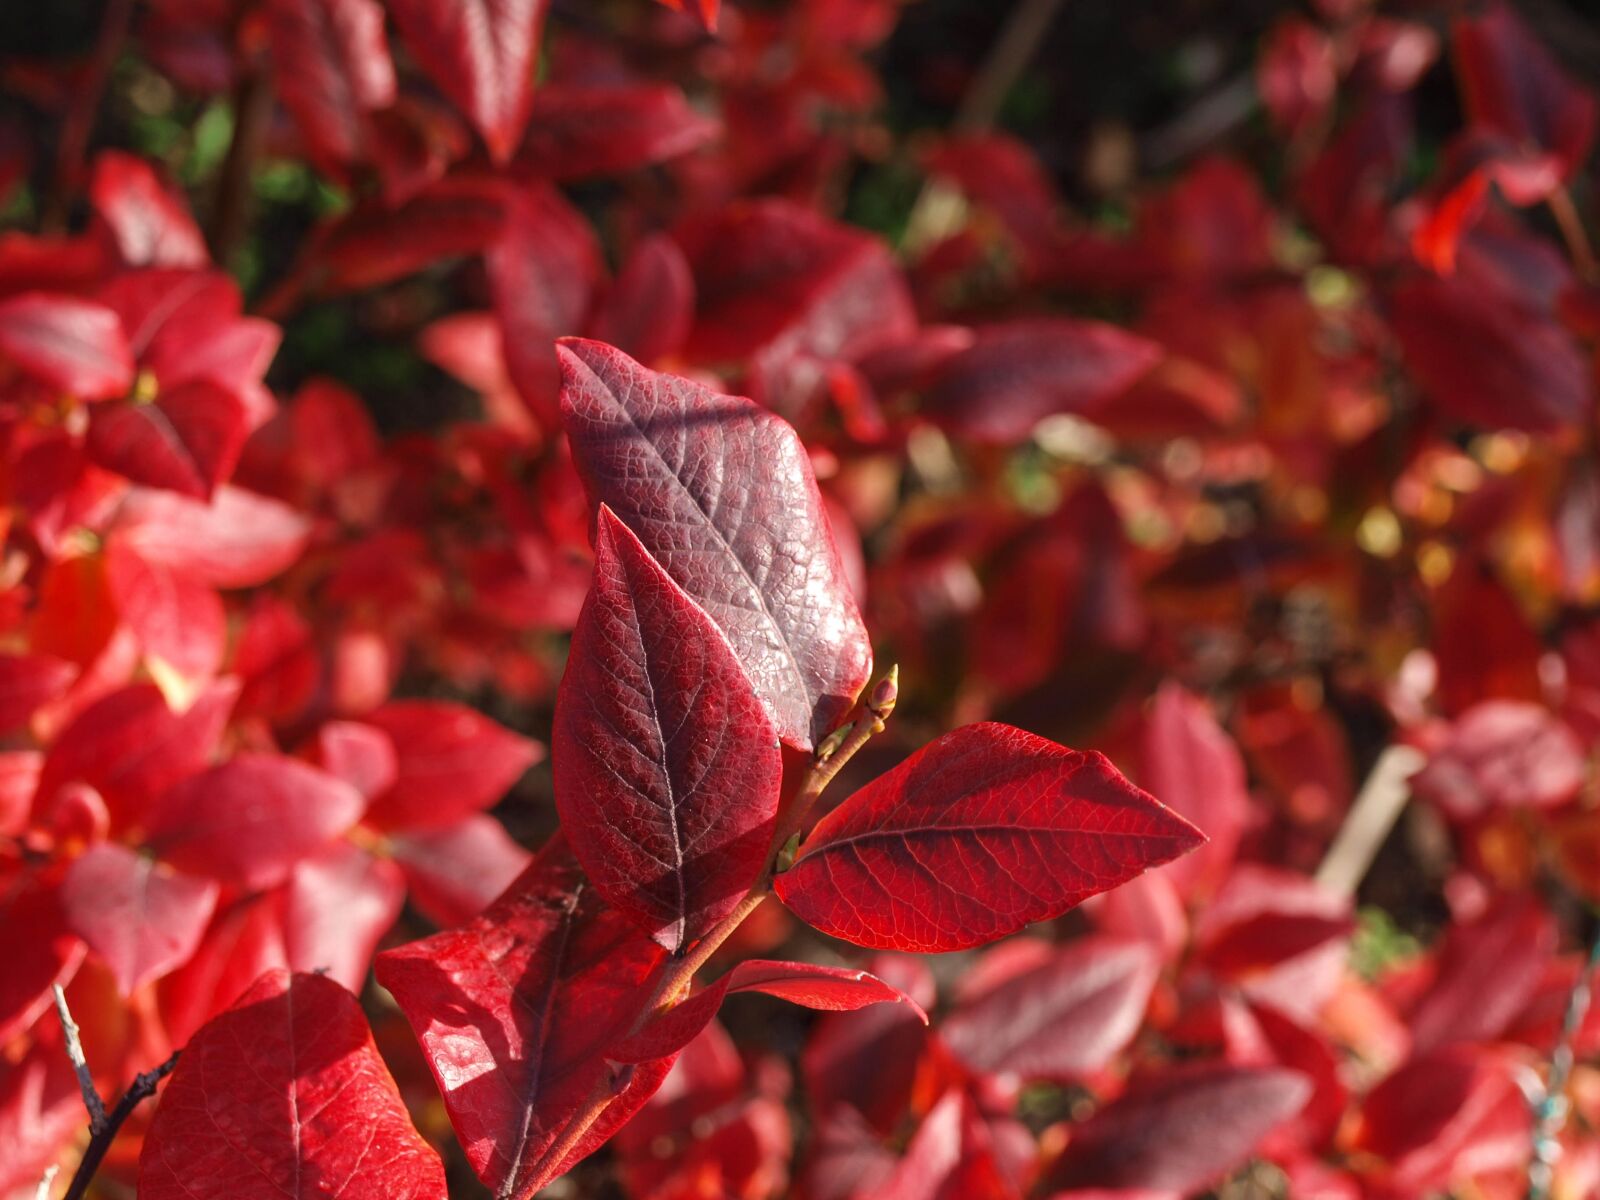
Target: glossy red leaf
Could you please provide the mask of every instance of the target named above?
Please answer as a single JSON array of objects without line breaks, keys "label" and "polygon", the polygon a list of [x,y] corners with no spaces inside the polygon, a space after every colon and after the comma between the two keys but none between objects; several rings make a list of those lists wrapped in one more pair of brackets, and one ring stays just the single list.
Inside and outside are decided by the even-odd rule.
[{"label": "glossy red leaf", "polygon": [[607,503],[674,580],[703,608],[727,636],[785,742],[806,749],[832,729],[849,708],[871,671],[870,645],[831,539],[810,462],[792,427],[744,399],[719,395],[687,380],[649,371],[611,347],[571,338],[562,343],[562,414],[574,455],[593,504]]},{"label": "glossy red leaf", "polygon": [[272,0],[266,6],[278,93],[298,124],[314,161],[324,170],[339,175],[348,164],[365,158],[372,137],[367,114],[393,104],[397,93],[395,74],[384,33],[384,8],[377,0]]},{"label": "glossy red leaf", "polygon": [[1012,443],[1026,439],[1041,419],[1056,413],[1085,414],[1116,398],[1152,369],[1162,356],[1161,348],[1148,340],[1107,324],[1056,318],[1039,318],[1013,321],[981,330],[972,346],[946,360],[922,399],[922,411],[951,432],[981,442]]},{"label": "glossy red leaf", "polygon": [[71,864],[63,881],[61,900],[67,923],[110,967],[123,996],[188,960],[196,948],[215,907],[218,891],[216,883],[180,872],[117,843],[103,843],[87,850]]},{"label": "glossy red leaf", "polygon": [[694,283],[686,260],[677,243],[664,235],[653,235],[641,241],[633,250],[591,320],[589,332],[594,339],[612,345],[640,363],[649,364],[679,350],[687,336],[693,319]]},{"label": "glossy red leaf", "polygon": [[1187,1194],[1201,1190],[1248,1159],[1263,1139],[1301,1110],[1311,1095],[1310,1083],[1302,1074],[1278,1068],[1239,1067],[1220,1063],[1199,1063],[1169,1069],[1132,1085],[1128,1091],[1073,1130],[1068,1147],[1048,1172],[1048,1188],[1141,1188]]},{"label": "glossy red leaf", "polygon": [[[670,1059],[621,1070],[606,1063],[607,1050],[632,1028],[649,996],[648,981],[667,959],[666,952],[603,904],[559,839],[544,848],[521,878],[486,913],[464,926],[378,955],[377,978],[395,997],[420,1040],[465,1154],[480,1178],[506,1200],[524,1200],[608,1139],[654,1093],[672,1064]],[[601,1088],[614,1094],[601,1116],[561,1162],[546,1162],[578,1110]]]},{"label": "glossy red leaf", "polygon": [[980,1074],[1006,1076],[1022,1081],[1075,1081],[1102,1069],[1132,1040],[1140,1027],[1162,964],[1155,948],[1148,943],[1089,936],[1056,950],[1044,962],[1007,979],[957,1009],[940,1024],[939,1034],[946,1045],[967,1068]]},{"label": "glossy red leaf", "polygon": [[359,792],[340,780],[297,760],[269,754],[245,753],[178,784],[161,799],[149,824],[148,843],[159,856],[184,870],[249,889],[270,887],[283,881],[295,864],[350,828],[360,818],[366,802]]},{"label": "glossy red leaf", "polygon": [[676,951],[695,941],[738,906],[765,865],[777,811],[783,764],[776,735],[729,644],[715,624],[651,557],[635,537],[603,503],[598,516],[594,581],[578,621],[557,702],[553,739],[556,802],[568,841],[602,895],[669,950]]},{"label": "glossy red leaf", "polygon": [[117,313],[102,305],[72,297],[26,292],[0,301],[0,359],[7,359],[48,386],[90,401],[124,394],[133,383],[135,363]]},{"label": "glossy red leaf", "polygon": [[646,84],[611,87],[550,85],[542,86],[535,95],[529,129],[517,159],[552,180],[569,180],[634,170],[687,153],[714,137],[718,123],[695,112],[680,89],[668,85]]},{"label": "glossy red leaf", "polygon": [[48,655],[36,654],[0,654],[0,732],[9,732],[25,724],[37,709],[58,697],[66,688],[76,673],[75,667],[70,663]]},{"label": "glossy red leaf", "polygon": [[972,1100],[963,1091],[949,1091],[927,1115],[906,1150],[906,1154],[889,1178],[867,1193],[868,1200],[1017,1200],[1021,1193],[999,1166],[987,1129]]},{"label": "glossy red leaf", "polygon": [[130,266],[204,267],[210,257],[199,229],[179,195],[163,181],[145,160],[116,150],[102,151],[96,158],[88,189],[90,202],[96,214],[110,232],[122,260]]},{"label": "glossy red leaf", "polygon": [[743,992],[758,992],[777,997],[800,1006],[825,1011],[852,1011],[882,1003],[904,1003],[925,1026],[928,1016],[914,999],[864,970],[802,963],[750,959],[740,963],[717,981],[645,1024],[638,1032],[614,1044],[607,1053],[614,1062],[649,1062],[678,1052],[710,1025],[726,996]]},{"label": "glossy red leaf", "polygon": [[207,1024],[189,1042],[163,1092],[140,1155],[138,1194],[148,1200],[422,1200],[443,1200],[448,1192],[438,1154],[415,1131],[392,1078],[377,1050],[357,999],[337,983],[321,976],[274,971],[262,977],[233,1007]]},{"label": "glossy red leaf", "polygon": [[374,801],[366,817],[381,829],[411,831],[443,828],[496,804],[529,767],[544,758],[543,747],[463,705],[440,701],[397,701],[366,714],[362,721],[389,736],[395,752],[395,779]]},{"label": "glossy red leaf", "polygon": [[134,550],[145,562],[160,565],[215,587],[238,588],[258,585],[278,574],[301,556],[311,529],[309,518],[280,502],[240,488],[223,486],[205,503],[160,490],[135,489],[121,505],[112,532],[122,547]]},{"label": "glossy red leaf", "polygon": [[484,139],[495,162],[504,163],[515,150],[529,115],[537,57],[548,0],[391,0],[388,8],[412,56],[444,94],[466,115]]},{"label": "glossy red leaf", "polygon": [[181,385],[150,403],[105,404],[93,409],[86,444],[92,461],[137,483],[171,490],[203,501],[232,474],[247,433],[247,415],[243,405],[232,392],[206,380]]},{"label": "glossy red leaf", "polygon": [[785,904],[816,928],[859,945],[924,952],[962,949],[998,939],[1031,922],[1057,916],[1079,903],[1194,848],[1204,835],[1122,777],[1101,753],[1070,750],[1010,726],[986,723],[964,727],[929,744],[891,771],[855,793],[817,824],[790,870],[778,876],[775,888]]},{"label": "glossy red leaf", "polygon": [[85,945],[68,927],[55,881],[27,872],[0,878],[0,960],[6,967],[0,974],[0,1044],[5,1044],[29,1027],[51,1003],[50,986],[69,981],[84,958]]}]

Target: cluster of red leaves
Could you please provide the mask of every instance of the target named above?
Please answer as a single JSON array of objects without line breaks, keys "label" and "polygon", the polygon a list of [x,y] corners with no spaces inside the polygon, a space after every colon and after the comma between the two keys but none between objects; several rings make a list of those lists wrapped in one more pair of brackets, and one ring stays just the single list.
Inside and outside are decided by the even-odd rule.
[{"label": "cluster of red leaves", "polygon": [[[1310,1200],[1524,1194],[1534,1144],[1526,1084],[1550,1057],[1584,964],[1579,900],[1600,900],[1600,825],[1589,764],[1600,727],[1600,479],[1593,456],[1600,280],[1583,229],[1597,105],[1503,2],[1401,20],[1340,0],[1274,25],[1256,63],[1275,180],[1220,154],[1127,192],[1119,233],[1077,217],[1026,145],[994,133],[938,138],[920,149],[941,217],[915,212],[902,251],[830,214],[858,163],[884,153],[872,56],[901,16],[891,0],[620,3],[579,16],[542,0],[152,0],[107,8],[108,32],[183,95],[237,99],[236,151],[308,162],[343,198],[279,261],[249,311],[180,192],[154,163],[113,149],[47,162],[1,124],[0,187],[50,189],[72,221],[0,234],[0,1195],[33,1198],[45,1168],[76,1161],[84,1117],[51,991],[62,984],[104,1090],[182,1050],[157,1103],[126,1126],[103,1170],[151,1197],[443,1197],[445,1118],[468,1165],[499,1196],[522,1200],[609,1142],[608,1178],[636,1200],[1177,1200],[1239,1173]],[[316,305],[361,303],[480,400],[479,416],[383,438],[364,398],[326,378],[267,385],[282,333]],[[1431,944],[1377,955],[1345,886],[1316,872],[1378,747],[1393,741],[1424,757],[1397,854]],[[492,694],[509,711],[550,711],[549,781],[560,830],[530,855],[489,812],[546,750],[455,698]],[[106,66],[8,61],[3,78],[75,137],[92,127]],[[1600,1073],[1571,1075],[1553,1195],[1578,1198],[1600,1187]],[[749,992],[824,1011],[791,1039],[730,1036]],[[1443,79],[1461,118],[1433,162],[1417,155],[1419,89]],[[207,224],[224,248],[237,186],[224,178]],[[1571,1031],[1579,1060],[1600,1049],[1600,1014]],[[874,646],[908,684],[871,683]],[[1018,724],[1113,753],[1074,752]],[[812,808],[840,764],[854,779]]]}]

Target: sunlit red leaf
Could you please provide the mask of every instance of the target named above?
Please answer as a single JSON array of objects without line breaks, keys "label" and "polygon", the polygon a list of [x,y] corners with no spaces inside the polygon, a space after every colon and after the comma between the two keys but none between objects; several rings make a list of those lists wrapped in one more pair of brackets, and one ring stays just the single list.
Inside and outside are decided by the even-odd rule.
[{"label": "sunlit red leaf", "polygon": [[311,529],[307,517],[279,502],[239,488],[225,486],[218,489],[207,505],[166,491],[136,489],[123,501],[113,531],[121,547],[135,550],[143,561],[167,567],[215,587],[234,588],[260,585],[300,558]]},{"label": "sunlit red leaf", "polygon": [[325,973],[349,990],[360,991],[380,940],[391,929],[405,900],[405,881],[398,865],[341,840],[298,863],[283,888],[281,914],[286,962],[293,970]]},{"label": "sunlit red leaf", "polygon": [[594,504],[608,504],[658,562],[724,631],[784,740],[804,749],[829,731],[852,703],[871,670],[870,646],[831,540],[809,460],[790,426],[744,399],[719,395],[681,378],[648,371],[615,350],[590,341],[568,340],[561,348],[564,372],[562,414],[576,461]]},{"label": "sunlit red leaf", "polygon": [[183,201],[144,160],[119,151],[107,150],[97,155],[89,185],[89,200],[97,215],[107,226],[123,261],[132,266],[202,267],[209,261],[204,239]]},{"label": "sunlit red leaf", "polygon": [[140,1156],[139,1194],[152,1200],[262,1200],[273,1198],[347,1200],[443,1200],[446,1194],[443,1169],[436,1152],[416,1133],[355,998],[336,982],[317,976],[279,971],[264,976],[231,1008],[190,1039],[162,1095]]},{"label": "sunlit red leaf", "polygon": [[0,300],[0,356],[49,386],[90,401],[123,394],[133,382],[135,363],[117,313],[102,305],[75,298],[38,293],[27,293]]},{"label": "sunlit red leaf", "polygon": [[409,831],[394,836],[392,853],[405,875],[410,901],[425,915],[443,928],[463,923],[477,915],[525,870],[531,857],[492,816],[476,814],[444,829]]},{"label": "sunlit red leaf", "polygon": [[443,701],[396,701],[365,715],[363,722],[386,734],[394,746],[396,775],[391,785],[375,798],[367,819],[381,828],[412,831],[446,827],[497,802],[528,767],[543,759],[544,748],[465,706]]},{"label": "sunlit red leaf", "polygon": [[76,672],[72,664],[47,655],[31,654],[0,654],[0,732],[10,731],[26,723],[38,708],[57,697],[71,681]]},{"label": "sunlit red leaf", "polygon": [[212,383],[200,381],[179,386],[151,403],[106,404],[94,408],[86,443],[91,459],[101,466],[145,486],[169,489],[196,499],[207,500],[216,486],[230,477],[247,434],[247,415],[241,402],[231,392]]},{"label": "sunlit red leaf", "polygon": [[997,939],[1037,920],[1057,916],[1084,900],[1194,848],[1204,835],[1123,778],[1100,753],[1073,751],[1009,726],[987,723],[969,726],[940,738],[853,795],[816,825],[791,869],[777,877],[777,893],[799,916],[823,931],[862,945],[925,952],[961,949]]}]

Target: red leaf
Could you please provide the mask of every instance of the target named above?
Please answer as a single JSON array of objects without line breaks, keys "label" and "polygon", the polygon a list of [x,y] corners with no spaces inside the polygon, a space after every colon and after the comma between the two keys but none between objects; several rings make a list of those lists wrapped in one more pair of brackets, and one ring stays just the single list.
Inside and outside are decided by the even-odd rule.
[{"label": "red leaf", "polygon": [[247,753],[182,782],[164,796],[151,820],[148,843],[161,857],[183,869],[251,889],[267,888],[283,881],[297,861],[319,849],[354,825],[366,804],[358,791],[336,778],[296,760],[273,755]]},{"label": "red leaf", "polygon": [[505,190],[500,180],[469,176],[443,178],[392,209],[374,201],[356,207],[328,227],[319,246],[320,272],[313,272],[321,294],[339,294],[374,287],[400,279],[446,258],[478,254],[501,232],[505,217]]},{"label": "red leaf", "polygon": [[393,925],[405,900],[405,881],[398,865],[342,840],[299,862],[283,889],[281,916],[286,960],[292,969],[324,973],[355,993],[364,984],[377,944]]},{"label": "red leaf", "polygon": [[923,398],[922,411],[948,429],[972,440],[1005,444],[1025,440],[1042,418],[1057,413],[1086,413],[1118,397],[1154,366],[1163,354],[1156,344],[1118,328],[1097,322],[1037,318],[1013,321],[981,330],[972,346],[947,360]]},{"label": "red leaf", "polygon": [[262,977],[231,1009],[211,1021],[191,1039],[161,1097],[140,1155],[139,1196],[156,1200],[445,1200],[446,1186],[438,1155],[416,1132],[355,998],[337,983],[315,975],[274,971]]},{"label": "red leaf", "polygon": [[598,517],[594,582],[578,621],[557,702],[553,737],[556,802],[572,849],[604,897],[670,951],[693,943],[738,906],[762,870],[772,840],[783,764],[774,730],[727,641],[709,617],[680,589],[604,503]]},{"label": "red leaf", "polygon": [[151,564],[114,541],[107,554],[107,582],[122,624],[133,634],[146,658],[160,661],[190,685],[198,686],[214,678],[221,664],[226,644],[226,616],[220,596],[212,589],[181,573]]},{"label": "red leaf", "polygon": [[528,134],[517,159],[547,178],[566,180],[631,171],[687,153],[711,139],[719,130],[716,122],[693,111],[681,90],[667,84],[604,86],[545,85],[536,93]]},{"label": "red leaf", "polygon": [[791,427],[745,399],[720,395],[684,379],[648,371],[617,351],[594,342],[572,339],[562,342],[562,417],[592,503],[609,505],[666,571],[723,629],[784,740],[803,749],[830,731],[850,707],[871,670],[870,645],[832,542],[808,457]]},{"label": "red leaf", "polygon": [[956,1010],[939,1026],[941,1039],[969,1069],[982,1074],[1011,1076],[1021,1081],[1073,1081],[1103,1069],[1137,1034],[1161,967],[1157,951],[1150,944],[1091,936],[1066,945],[1040,965],[1008,979]]},{"label": "red leaf", "polygon": [[0,974],[0,1046],[28,1028],[50,1004],[50,986],[70,980],[85,955],[85,944],[67,928],[56,885],[29,873],[0,879],[0,960],[6,967]]},{"label": "red leaf", "polygon": [[63,882],[61,900],[69,926],[109,965],[124,996],[187,961],[196,948],[215,907],[218,891],[216,883],[183,874],[116,843],[103,843],[89,849],[72,863]]},{"label": "red leaf", "polygon": [[[546,846],[520,879],[487,912],[464,927],[379,954],[378,980],[393,994],[422,1043],[465,1154],[480,1178],[506,1200],[523,1200],[602,1144],[659,1086],[672,1062],[665,1060],[618,1072],[606,1062],[606,1053],[634,1024],[650,992],[647,983],[666,959],[665,952],[601,902],[559,840]],[[562,1162],[545,1162],[576,1113],[600,1089],[610,1087],[615,1097]]]},{"label": "red leaf", "polygon": [[707,31],[716,32],[721,0],[660,0],[667,7],[686,14],[698,21]]},{"label": "red leaf", "polygon": [[9,732],[27,723],[36,709],[58,697],[72,680],[77,671],[72,664],[48,655],[36,654],[0,654],[0,732]]},{"label": "red leaf", "polygon": [[461,924],[477,915],[528,867],[531,854],[509,836],[502,824],[491,816],[475,814],[446,829],[415,831],[395,835],[391,851],[404,873],[412,904],[441,928]]},{"label": "red leaf", "polygon": [[396,77],[384,34],[384,8],[375,0],[272,0],[266,5],[278,93],[298,124],[314,162],[337,177],[346,165],[365,158],[372,135],[367,123],[368,114],[395,103]]},{"label": "red leaf", "polygon": [[1410,782],[1415,794],[1439,806],[1448,815],[1463,822],[1478,819],[1498,809],[1559,807],[1575,797],[1584,783],[1586,768],[1584,748],[1569,727],[1540,705],[1507,700],[1488,700],[1468,710],[1452,724],[1445,742]]},{"label": "red leaf", "polygon": [[1021,1194],[1001,1169],[988,1132],[972,1100],[963,1092],[951,1090],[926,1116],[892,1176],[867,1194],[869,1200],[1014,1200]]},{"label": "red leaf", "polygon": [[98,405],[93,409],[86,444],[92,461],[139,484],[168,489],[199,500],[207,500],[216,486],[232,475],[247,433],[246,408],[232,392],[206,380],[179,385],[153,403],[122,403]]},{"label": "red leaf", "polygon": [[1309,1082],[1297,1072],[1274,1068],[1253,1068],[1207,1063],[1174,1068],[1132,1086],[1129,1091],[1074,1129],[1066,1150],[1049,1171],[1047,1187],[1169,1190],[1186,1194],[1199,1191],[1246,1160],[1264,1138],[1302,1109],[1311,1094]]},{"label": "red leaf", "polygon": [[7,358],[48,386],[89,401],[122,395],[132,385],[135,363],[117,313],[102,305],[70,297],[35,292],[22,294],[0,301],[0,358]]},{"label": "red leaf", "polygon": [[644,238],[634,249],[591,321],[589,332],[594,339],[610,344],[641,363],[649,364],[677,351],[687,337],[693,317],[694,283],[687,263],[677,243],[662,234]]},{"label": "red leaf", "polygon": [[37,1040],[19,1060],[0,1067],[0,1142],[7,1150],[0,1164],[0,1195],[12,1200],[37,1197],[41,1175],[59,1159],[63,1146],[82,1130],[84,1115],[81,1095],[72,1066],[58,1045]]},{"label": "red leaf", "polygon": [[509,160],[527,123],[532,97],[533,81],[547,0],[392,0],[388,7],[404,41],[421,68],[478,129],[497,164]]},{"label": "red leaf", "polygon": [[122,547],[135,550],[145,562],[164,566],[217,588],[243,588],[266,582],[300,557],[311,530],[308,518],[277,501],[238,488],[222,486],[207,505],[166,491],[134,489],[123,503],[111,532]]},{"label": "red leaf", "polygon": [[1073,751],[1009,726],[987,723],[964,727],[929,744],[891,771],[859,790],[817,824],[791,869],[777,877],[776,891],[787,905],[816,928],[860,945],[925,952],[961,949],[995,940],[1037,920],[1049,918],[1201,844],[1204,835],[1130,783],[1099,753]]},{"label": "red leaf", "polygon": [[497,802],[531,765],[543,759],[543,747],[465,706],[448,702],[408,701],[390,703],[364,716],[363,721],[388,735],[396,754],[395,782],[375,800],[367,816],[371,823],[388,830],[426,830],[448,826]]},{"label": "red leaf", "polygon": [[89,200],[97,216],[107,225],[122,261],[131,266],[205,267],[210,260],[202,235],[181,198],[162,181],[144,160],[116,150],[106,150],[97,155],[89,188]]}]

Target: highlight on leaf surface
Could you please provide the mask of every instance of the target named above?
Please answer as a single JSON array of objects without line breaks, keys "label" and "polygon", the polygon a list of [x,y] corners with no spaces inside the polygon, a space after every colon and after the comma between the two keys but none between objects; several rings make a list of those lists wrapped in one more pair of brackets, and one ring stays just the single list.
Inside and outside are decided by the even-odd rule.
[{"label": "highlight on leaf surface", "polygon": [[998,939],[1036,921],[1058,916],[1082,901],[1191,850],[1205,840],[1202,833],[1125,779],[1100,753],[1074,751],[1010,726],[983,722],[944,735],[851,796],[817,823],[791,868],[776,878],[777,895],[801,918],[825,932],[862,946],[925,952],[965,949]]}]

